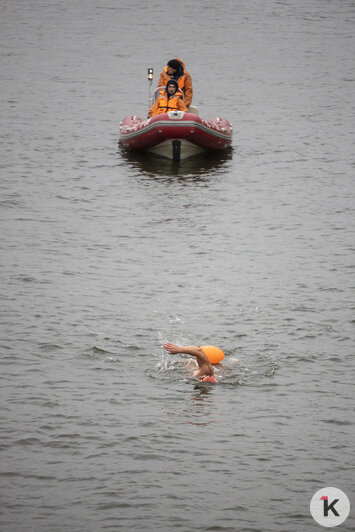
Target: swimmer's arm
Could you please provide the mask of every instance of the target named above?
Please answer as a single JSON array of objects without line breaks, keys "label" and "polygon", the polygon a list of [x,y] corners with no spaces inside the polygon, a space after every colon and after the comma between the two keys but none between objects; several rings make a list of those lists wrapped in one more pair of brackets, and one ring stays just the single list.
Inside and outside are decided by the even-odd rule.
[{"label": "swimmer's arm", "polygon": [[167,343],[162,347],[172,354],[182,353],[187,354],[194,356],[200,361],[209,363],[209,359],[208,358],[200,347],[196,346],[179,346],[174,344],[168,343]]}]

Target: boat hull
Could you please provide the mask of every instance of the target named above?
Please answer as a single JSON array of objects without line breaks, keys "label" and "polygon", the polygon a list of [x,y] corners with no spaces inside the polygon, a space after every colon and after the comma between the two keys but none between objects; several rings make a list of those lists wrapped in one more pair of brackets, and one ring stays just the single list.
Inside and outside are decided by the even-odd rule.
[{"label": "boat hull", "polygon": [[183,160],[200,154],[206,151],[205,149],[184,139],[176,139],[170,140],[170,139],[159,143],[145,150],[158,156],[167,158],[175,160]]},{"label": "boat hull", "polygon": [[232,133],[232,128],[229,122],[223,118],[215,118],[211,120],[205,120],[193,114],[179,111],[174,111],[167,113],[161,114],[146,120],[135,116],[128,116],[120,124],[120,143],[129,150],[146,150],[158,155],[175,160],[184,159],[206,151],[219,152],[229,147],[231,143]]}]

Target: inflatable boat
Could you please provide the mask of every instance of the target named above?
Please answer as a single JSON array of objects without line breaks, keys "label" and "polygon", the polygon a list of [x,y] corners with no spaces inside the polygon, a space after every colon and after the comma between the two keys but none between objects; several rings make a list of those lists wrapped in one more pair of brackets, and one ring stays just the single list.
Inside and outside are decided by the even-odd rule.
[{"label": "inflatable boat", "polygon": [[160,156],[177,161],[182,160],[206,151],[216,153],[226,149],[231,145],[232,135],[232,125],[224,118],[217,117],[210,120],[206,120],[191,112],[175,110],[167,113],[162,113],[147,119],[143,119],[136,116],[128,116],[120,123],[120,144],[129,150],[142,151],[146,150]]}]

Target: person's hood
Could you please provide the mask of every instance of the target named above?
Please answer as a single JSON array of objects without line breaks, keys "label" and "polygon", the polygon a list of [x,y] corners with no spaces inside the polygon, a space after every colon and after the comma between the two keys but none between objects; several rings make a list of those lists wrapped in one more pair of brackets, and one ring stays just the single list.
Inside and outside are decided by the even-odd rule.
[{"label": "person's hood", "polygon": [[185,65],[180,59],[175,57],[174,59],[176,60],[182,65],[183,69],[185,69]]},{"label": "person's hood", "polygon": [[[178,58],[174,58],[173,60],[168,61],[167,65],[172,67],[175,68],[176,72],[173,74],[173,78],[176,79],[177,79],[183,75],[184,75],[184,71],[185,67],[184,63],[179,59]],[[177,63],[172,65],[170,63]]]}]

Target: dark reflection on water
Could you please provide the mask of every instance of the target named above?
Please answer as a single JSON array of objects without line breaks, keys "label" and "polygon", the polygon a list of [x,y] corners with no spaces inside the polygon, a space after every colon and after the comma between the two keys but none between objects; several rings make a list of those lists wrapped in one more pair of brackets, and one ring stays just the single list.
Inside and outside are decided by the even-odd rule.
[{"label": "dark reflection on water", "polygon": [[208,383],[199,383],[195,384],[194,389],[196,393],[192,398],[195,400],[202,398],[209,395],[214,387],[216,386],[216,384]]},{"label": "dark reflection on water", "polygon": [[146,152],[137,152],[131,151],[119,146],[119,153],[122,158],[131,168],[149,176],[153,178],[163,176],[183,178],[202,177],[213,172],[223,173],[229,171],[233,158],[233,148],[231,147],[220,153],[205,153],[177,162]]},{"label": "dark reflection on water", "polygon": [[209,385],[205,384],[195,384],[193,393],[190,396],[190,402],[186,408],[185,417],[186,424],[198,426],[209,426],[221,422],[224,416],[220,412],[214,399],[213,391],[216,391],[212,388],[216,385]]}]

